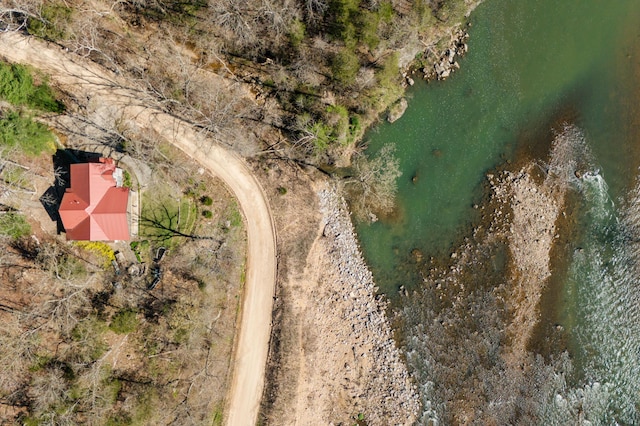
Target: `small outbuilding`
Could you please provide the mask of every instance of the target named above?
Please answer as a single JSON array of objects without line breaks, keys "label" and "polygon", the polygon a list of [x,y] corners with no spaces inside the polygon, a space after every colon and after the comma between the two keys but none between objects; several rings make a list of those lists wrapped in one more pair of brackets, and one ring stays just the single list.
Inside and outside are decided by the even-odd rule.
[{"label": "small outbuilding", "polygon": [[70,187],[65,190],[59,209],[59,214],[66,233],[67,240],[111,241],[120,240],[130,240],[129,221],[127,212],[129,196],[129,188],[122,187],[122,170],[116,167],[113,159],[101,158],[96,162],[74,164],[70,165]]}]

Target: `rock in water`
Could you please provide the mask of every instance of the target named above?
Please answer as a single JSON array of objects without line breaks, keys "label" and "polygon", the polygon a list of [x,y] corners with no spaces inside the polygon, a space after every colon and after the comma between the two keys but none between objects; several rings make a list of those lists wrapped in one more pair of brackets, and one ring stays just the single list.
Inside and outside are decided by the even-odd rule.
[{"label": "rock in water", "polygon": [[387,118],[388,122],[392,123],[396,121],[403,115],[407,108],[408,104],[406,98],[402,98],[392,105],[389,110]]}]

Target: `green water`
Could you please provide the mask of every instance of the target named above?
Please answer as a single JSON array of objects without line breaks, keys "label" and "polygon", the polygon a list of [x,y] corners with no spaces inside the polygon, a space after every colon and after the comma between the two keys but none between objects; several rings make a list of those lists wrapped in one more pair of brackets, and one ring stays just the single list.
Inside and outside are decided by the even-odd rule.
[{"label": "green water", "polygon": [[396,215],[371,225],[359,224],[358,231],[364,252],[383,291],[394,295],[400,285],[412,286],[419,282],[411,250],[418,248],[426,257],[444,254],[466,234],[477,212],[472,206],[481,201],[482,187],[487,171],[517,158],[523,151],[535,156],[545,151],[552,136],[549,131],[558,121],[569,119],[584,131],[613,198],[622,196],[634,177],[638,161],[638,91],[633,68],[640,68],[640,1],[564,0],[488,0],[472,14],[468,55],[460,61],[461,69],[445,82],[419,83],[409,91],[409,109],[394,125],[384,124],[369,133],[369,153],[374,153],[387,143],[395,143],[403,174],[400,179]]}]

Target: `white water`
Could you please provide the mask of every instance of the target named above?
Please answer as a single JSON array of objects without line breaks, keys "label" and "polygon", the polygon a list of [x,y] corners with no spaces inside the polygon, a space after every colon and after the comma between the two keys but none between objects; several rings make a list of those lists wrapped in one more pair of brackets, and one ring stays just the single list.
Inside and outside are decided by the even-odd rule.
[{"label": "white water", "polygon": [[640,398],[640,319],[638,284],[638,259],[633,251],[629,249],[629,241],[638,237],[629,233],[638,231],[624,223],[638,223],[637,199],[627,204],[632,207],[617,212],[608,194],[608,188],[604,178],[596,173],[586,173],[581,180],[579,188],[585,203],[583,233],[580,247],[574,253],[565,288],[569,304],[566,308],[566,326],[574,353],[575,375],[563,381],[562,388],[557,390],[553,405],[547,408],[545,419],[550,424],[637,424],[640,420],[638,409]]},{"label": "white water", "polygon": [[[483,290],[458,294],[458,307],[440,307],[432,301],[440,294],[430,289],[438,284],[456,286],[464,277],[449,270],[441,280],[427,281],[423,290],[408,303],[403,313],[407,322],[407,359],[419,383],[424,406],[421,423],[426,425],[456,423],[464,419],[458,416],[452,420],[451,413],[464,411],[465,403],[455,398],[471,395],[484,402],[472,404],[474,412],[469,414],[470,424],[481,424],[485,418],[499,419],[498,424],[582,425],[640,425],[640,181],[625,200],[615,203],[611,200],[605,179],[598,171],[583,134],[576,127],[565,127],[557,136],[547,170],[563,185],[567,185],[580,201],[578,233],[564,285],[564,313],[561,322],[569,342],[569,353],[558,354],[551,363],[532,353],[529,363],[530,369],[524,374],[509,368],[500,358],[501,347],[508,342],[503,336],[504,320],[499,318],[501,305],[490,290],[501,284],[501,278],[493,276]],[[481,246],[470,252],[476,266],[483,250]],[[457,393],[456,386],[472,388],[473,392]],[[483,280],[481,270],[472,279]]]}]

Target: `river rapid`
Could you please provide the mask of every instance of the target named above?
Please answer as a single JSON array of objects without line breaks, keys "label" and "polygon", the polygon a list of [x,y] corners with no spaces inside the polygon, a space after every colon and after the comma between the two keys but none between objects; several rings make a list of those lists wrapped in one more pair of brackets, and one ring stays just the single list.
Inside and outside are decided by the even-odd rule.
[{"label": "river rapid", "polygon": [[376,223],[357,225],[363,251],[378,283],[392,302],[399,339],[424,404],[420,424],[640,424],[640,83],[640,2],[487,0],[472,14],[468,55],[461,62],[461,69],[445,82],[418,84],[411,90],[408,111],[394,125],[383,124],[368,135],[371,155],[387,144],[395,144],[402,169],[396,212]]}]

